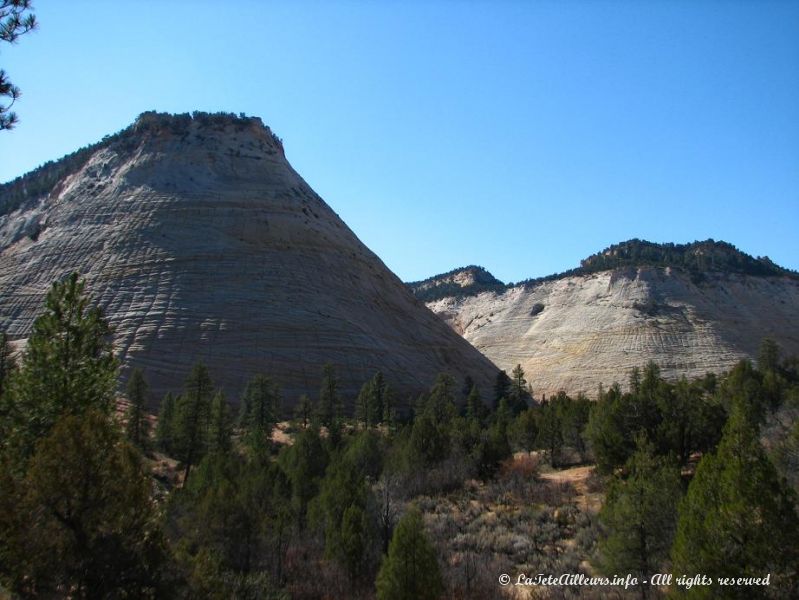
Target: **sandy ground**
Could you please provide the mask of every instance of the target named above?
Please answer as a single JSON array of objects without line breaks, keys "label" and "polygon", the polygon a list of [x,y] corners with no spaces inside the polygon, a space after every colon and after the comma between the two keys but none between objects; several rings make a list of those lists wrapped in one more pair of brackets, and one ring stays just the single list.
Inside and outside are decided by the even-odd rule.
[{"label": "sandy ground", "polygon": [[587,483],[588,479],[594,470],[594,466],[580,466],[567,469],[549,472],[540,474],[540,478],[544,480],[561,483],[568,483],[574,486],[577,493],[576,503],[580,509],[594,513],[598,512],[602,504],[603,494],[599,492],[591,492]]}]

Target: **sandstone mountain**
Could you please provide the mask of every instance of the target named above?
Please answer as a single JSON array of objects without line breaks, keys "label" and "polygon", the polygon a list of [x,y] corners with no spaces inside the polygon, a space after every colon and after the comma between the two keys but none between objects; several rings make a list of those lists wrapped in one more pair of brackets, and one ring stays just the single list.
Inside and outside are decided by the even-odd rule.
[{"label": "sandstone mountain", "polygon": [[[616,381],[624,384],[630,369],[654,359],[667,377],[725,371],[742,357],[755,357],[761,338],[771,337],[779,343],[786,354],[799,353],[799,276],[763,258],[753,258],[722,242],[709,241],[683,245],[661,245],[634,240],[610,248],[583,261],[580,267],[569,272],[509,286],[503,286],[482,268],[470,267],[409,285],[429,307],[502,369],[509,370],[521,363],[537,396],[564,390],[570,393],[584,392],[593,397],[600,383],[606,386]],[[483,284],[475,282],[478,271]]]},{"label": "sandstone mountain", "polygon": [[426,308],[355,235],[288,164],[281,141],[257,118],[205,114],[167,115],[146,112],[130,128],[0,187],[0,328],[18,340],[25,338],[52,282],[75,270],[86,277],[92,298],[103,308],[115,331],[115,346],[124,364],[123,374],[136,365],[145,369],[156,399],[167,390],[178,390],[195,361],[206,363],[216,383],[235,401],[246,380],[257,373],[271,374],[282,386],[288,403],[304,392],[316,397],[324,363],[336,365],[343,391],[350,396],[379,368],[397,392],[410,393],[429,387],[438,372],[445,371],[490,385],[497,368]]}]

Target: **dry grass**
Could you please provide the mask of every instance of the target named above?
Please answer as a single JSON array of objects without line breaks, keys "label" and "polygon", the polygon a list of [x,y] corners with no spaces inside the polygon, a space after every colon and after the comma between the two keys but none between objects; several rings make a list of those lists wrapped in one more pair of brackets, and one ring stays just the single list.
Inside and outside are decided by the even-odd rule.
[{"label": "dry grass", "polygon": [[595,471],[593,466],[581,466],[558,471],[552,471],[541,475],[541,479],[554,483],[565,483],[571,485],[574,489],[576,493],[575,501],[581,510],[590,512],[595,515],[601,507],[604,499],[604,492],[599,489],[597,484]]},{"label": "dry grass", "polygon": [[[533,574],[590,573],[590,562],[597,536],[595,513],[595,503],[601,500],[601,493],[589,491],[590,467],[584,467],[538,475],[538,460],[533,456],[522,454],[503,464],[498,478],[486,483],[471,480],[459,490],[446,495],[424,496],[416,500],[424,513],[427,530],[437,549],[439,556],[448,557],[442,568],[449,596],[455,598],[530,598],[531,588],[498,585],[498,576],[504,572],[514,578],[521,573]],[[586,590],[557,590],[558,598],[585,597]]]}]

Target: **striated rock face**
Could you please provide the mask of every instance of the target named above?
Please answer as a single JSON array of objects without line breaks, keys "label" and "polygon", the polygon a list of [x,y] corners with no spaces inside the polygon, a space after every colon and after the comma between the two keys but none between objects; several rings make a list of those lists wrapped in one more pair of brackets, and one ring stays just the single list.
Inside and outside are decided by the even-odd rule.
[{"label": "striated rock face", "polygon": [[473,265],[451,271],[447,273],[432,277],[422,281],[414,282],[408,284],[416,297],[426,302],[448,296],[460,296],[465,294],[472,295],[484,291],[504,290],[505,285],[482,267]]},{"label": "striated rock face", "polygon": [[496,373],[494,366],[425,307],[354,234],[287,163],[281,142],[257,119],[202,115],[169,116],[146,113],[128,130],[0,188],[0,327],[16,338],[25,338],[52,282],[75,270],[86,276],[92,298],[102,307],[115,329],[115,345],[127,371],[134,366],[143,367],[156,397],[169,390],[178,390],[194,362],[206,362],[216,383],[234,400],[248,378],[259,372],[277,378],[289,403],[302,393],[317,397],[323,363],[335,364],[345,392],[351,395],[380,368],[393,388],[407,394],[429,386],[438,372],[447,371],[457,376],[470,375],[487,388]]},{"label": "striated rock face", "polygon": [[501,368],[509,371],[517,364],[522,364],[536,396],[564,390],[572,394],[582,391],[593,397],[599,384],[626,383],[628,371],[653,359],[668,377],[726,371],[740,358],[755,356],[762,337],[774,337],[787,355],[799,353],[799,282],[795,277],[779,276],[760,277],[733,273],[707,272],[699,279],[680,269],[650,266],[621,268],[576,276],[569,276],[468,296],[451,296],[428,302],[429,307]]}]

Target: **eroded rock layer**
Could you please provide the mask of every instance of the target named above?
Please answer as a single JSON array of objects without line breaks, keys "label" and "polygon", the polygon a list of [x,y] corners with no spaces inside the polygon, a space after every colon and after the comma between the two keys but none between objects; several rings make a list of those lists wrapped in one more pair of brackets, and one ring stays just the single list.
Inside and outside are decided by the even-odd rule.
[{"label": "eroded rock layer", "polygon": [[563,390],[571,393],[584,392],[593,398],[600,383],[607,386],[616,381],[625,384],[628,370],[654,359],[667,377],[690,376],[727,370],[741,357],[755,357],[761,338],[770,337],[779,342],[785,354],[799,354],[799,281],[793,277],[760,277],[731,273],[708,272],[698,281],[683,270],[660,267],[627,267],[578,276],[572,276],[463,297],[444,297],[428,303],[429,307],[502,369],[509,370],[521,363],[537,397]]},{"label": "eroded rock layer", "polygon": [[144,368],[156,398],[168,390],[178,390],[194,362],[205,361],[214,379],[234,401],[246,380],[258,372],[277,378],[289,403],[303,392],[315,397],[325,362],[336,365],[344,392],[351,395],[380,368],[397,391],[410,393],[429,386],[438,371],[471,376],[488,387],[496,371],[493,365],[426,308],[355,235],[288,164],[281,143],[260,120],[207,115],[177,116],[143,114],[132,127],[89,149],[0,188],[0,327],[17,339],[26,337],[52,282],[75,270],[86,277],[91,295],[104,310],[115,330],[115,345],[127,371],[135,366]]}]

